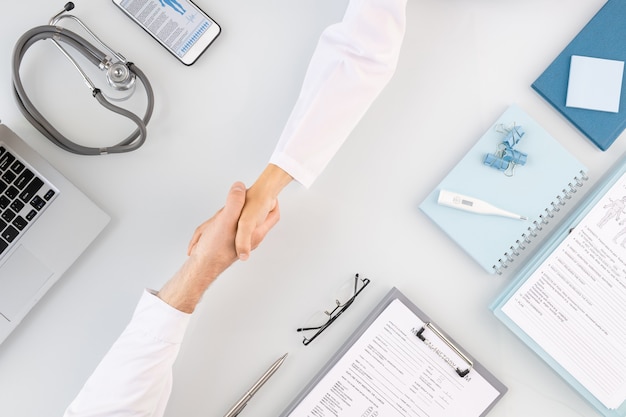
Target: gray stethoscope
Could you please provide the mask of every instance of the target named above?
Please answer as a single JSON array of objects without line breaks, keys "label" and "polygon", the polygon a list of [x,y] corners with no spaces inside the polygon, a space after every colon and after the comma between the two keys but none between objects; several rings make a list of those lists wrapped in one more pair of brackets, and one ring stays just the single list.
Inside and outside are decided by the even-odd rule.
[{"label": "gray stethoscope", "polygon": [[[138,67],[110,48],[105,44],[75,16],[66,13],[74,8],[74,4],[70,2],[49,21],[49,25],[36,27],[25,33],[16,43],[12,62],[14,94],[21,111],[28,120],[42,133],[55,144],[69,152],[85,155],[96,155],[127,152],[137,149],[144,143],[147,135],[146,126],[150,119],[154,105],[154,95],[150,84],[146,76]],[[97,148],[79,145],[63,136],[39,113],[27,96],[20,78],[19,71],[22,59],[27,50],[36,42],[45,39],[51,39],[81,75],[96,100],[107,109],[131,120],[138,127],[128,137],[113,146]],[[102,92],[89,78],[77,63],[60,43],[66,44],[77,50],[91,62],[106,73],[106,80],[110,86],[119,91],[127,91],[130,95],[134,91],[137,78],[143,84],[147,97],[147,107],[143,118],[110,102],[111,98],[107,99]],[[91,37],[111,54],[113,58],[98,49],[94,45],[75,33],[57,25],[62,18],[70,18],[77,22]]]}]

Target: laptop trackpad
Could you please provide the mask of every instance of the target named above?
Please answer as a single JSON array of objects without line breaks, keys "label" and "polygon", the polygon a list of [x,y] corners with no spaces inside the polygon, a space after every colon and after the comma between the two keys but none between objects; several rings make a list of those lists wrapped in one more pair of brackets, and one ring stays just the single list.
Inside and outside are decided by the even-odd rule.
[{"label": "laptop trackpad", "polygon": [[53,273],[44,265],[27,249],[20,245],[0,269],[0,313],[10,320],[17,316],[23,309],[33,301],[33,297],[46,281]]}]

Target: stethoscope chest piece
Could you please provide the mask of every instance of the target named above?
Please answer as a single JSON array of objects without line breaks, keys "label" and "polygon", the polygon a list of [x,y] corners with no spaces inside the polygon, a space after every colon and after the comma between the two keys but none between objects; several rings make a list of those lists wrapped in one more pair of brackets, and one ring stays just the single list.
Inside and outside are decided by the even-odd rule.
[{"label": "stethoscope chest piece", "polygon": [[127,66],[120,62],[116,62],[107,68],[106,73],[106,79],[109,85],[115,89],[123,91],[130,90],[134,89],[136,81],[136,76]]}]

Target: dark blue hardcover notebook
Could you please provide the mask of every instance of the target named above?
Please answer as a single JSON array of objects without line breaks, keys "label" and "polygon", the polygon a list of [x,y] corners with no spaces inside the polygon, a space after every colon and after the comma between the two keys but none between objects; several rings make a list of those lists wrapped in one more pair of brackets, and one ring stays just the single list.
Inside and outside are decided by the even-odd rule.
[{"label": "dark blue hardcover notebook", "polygon": [[567,46],[538,78],[531,87],[553,106],[599,148],[604,151],[608,149],[626,127],[626,86],[622,82],[621,99],[618,113],[589,110],[578,108],[566,107],[566,101],[570,67],[571,56],[576,55],[620,61],[626,61],[626,0],[609,0]]}]

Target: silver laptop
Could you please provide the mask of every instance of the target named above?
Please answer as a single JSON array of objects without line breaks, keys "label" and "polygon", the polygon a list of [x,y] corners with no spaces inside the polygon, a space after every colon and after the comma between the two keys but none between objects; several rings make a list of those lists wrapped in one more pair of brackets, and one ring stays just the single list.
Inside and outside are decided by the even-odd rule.
[{"label": "silver laptop", "polygon": [[0,124],[0,344],[10,334],[32,308],[108,224],[110,217],[105,213],[5,125]]}]

